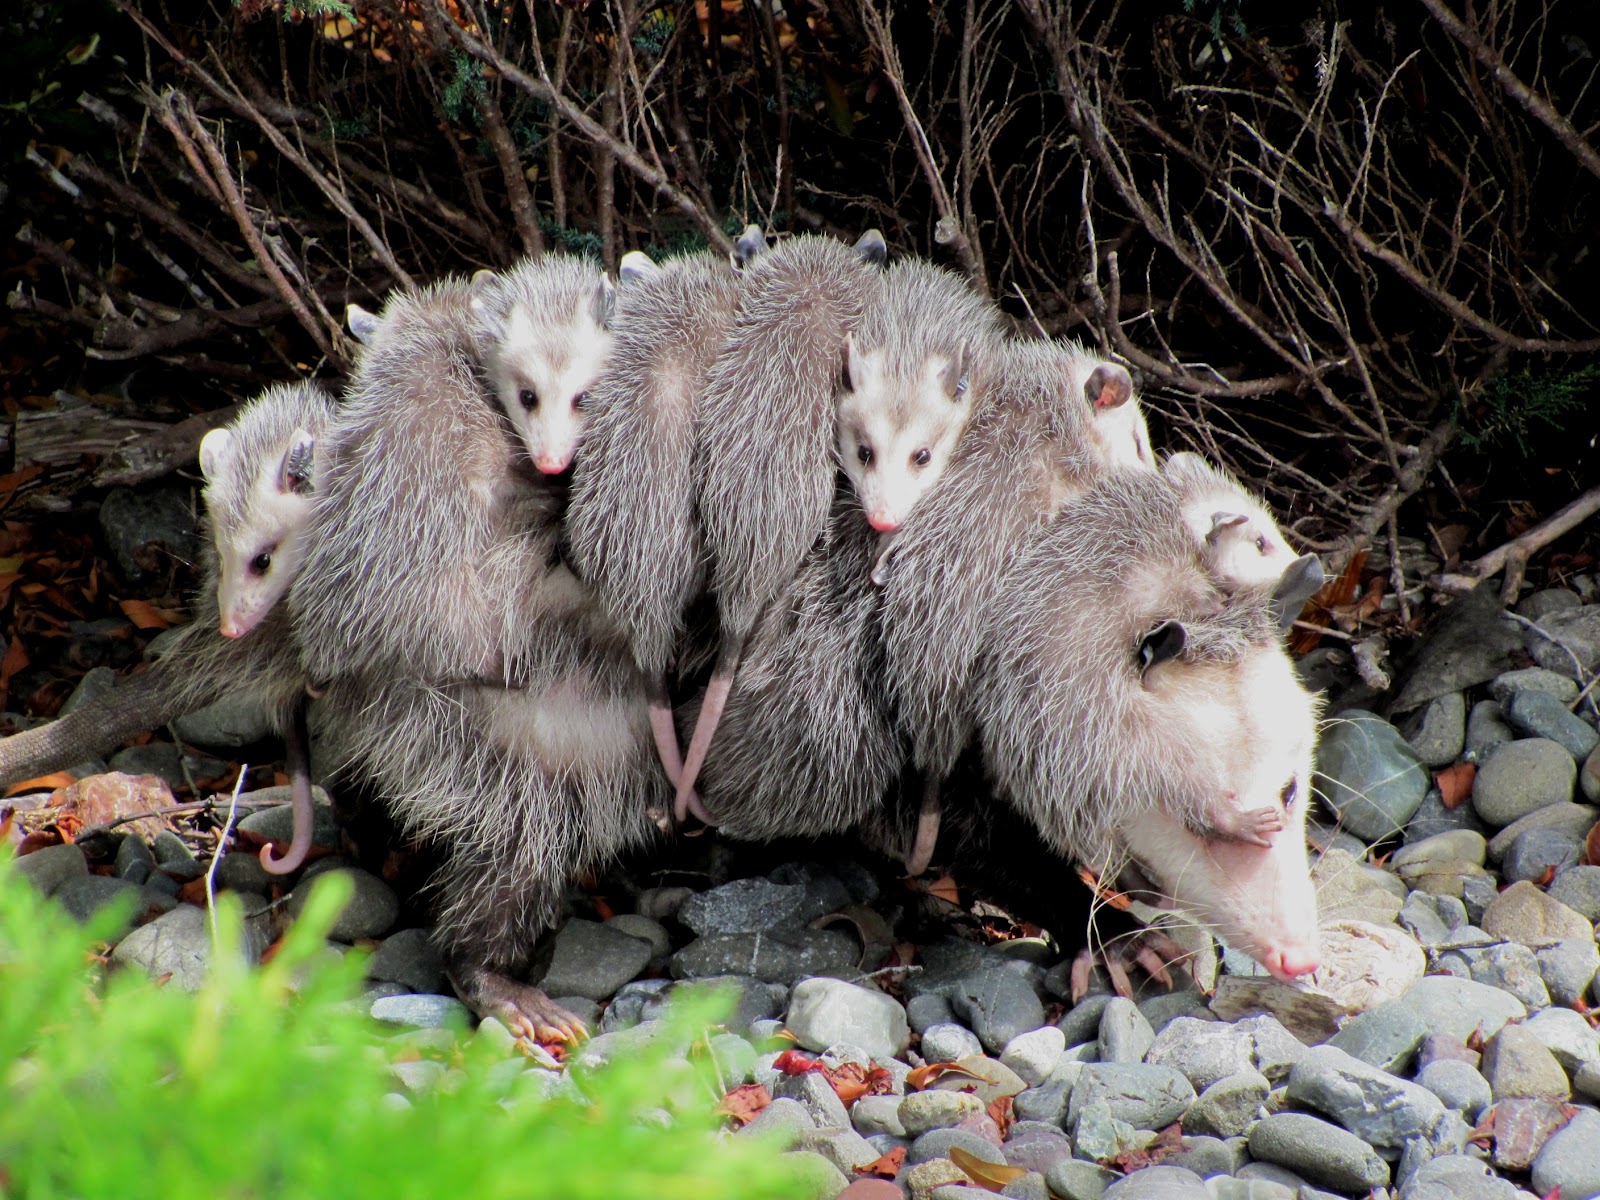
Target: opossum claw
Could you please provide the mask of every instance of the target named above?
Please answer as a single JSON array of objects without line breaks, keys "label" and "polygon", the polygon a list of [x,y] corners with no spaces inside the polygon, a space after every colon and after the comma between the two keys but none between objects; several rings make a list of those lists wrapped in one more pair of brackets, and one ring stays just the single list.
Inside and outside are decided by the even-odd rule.
[{"label": "opossum claw", "polygon": [[1216,832],[1222,836],[1270,849],[1273,845],[1272,834],[1280,832],[1288,827],[1288,820],[1281,808],[1262,807],[1254,810],[1228,814],[1225,820],[1217,823]]},{"label": "opossum claw", "polygon": [[451,982],[468,1006],[481,1018],[492,1016],[506,1024],[513,1033],[537,1043],[563,1042],[573,1044],[589,1038],[588,1028],[581,1019],[555,1003],[538,988],[485,969],[449,973]]},{"label": "opossum claw", "polygon": [[1137,963],[1153,979],[1171,989],[1175,983],[1168,967],[1192,958],[1192,954],[1158,929],[1146,928],[1121,945],[1103,947],[1098,951],[1086,946],[1075,956],[1069,975],[1070,998],[1075,1005],[1087,994],[1093,968],[1098,965],[1104,968],[1117,995],[1131,1000],[1135,996],[1128,970],[1130,963]]}]

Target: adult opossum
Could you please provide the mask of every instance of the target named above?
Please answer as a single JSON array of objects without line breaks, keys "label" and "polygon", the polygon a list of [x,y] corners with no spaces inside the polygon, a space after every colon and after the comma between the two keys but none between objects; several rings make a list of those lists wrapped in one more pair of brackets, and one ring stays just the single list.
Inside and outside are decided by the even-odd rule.
[{"label": "adult opossum", "polygon": [[720,632],[718,660],[697,719],[678,784],[676,807],[680,820],[724,706],[746,641],[767,607],[789,583],[826,524],[834,489],[834,411],[845,336],[854,329],[880,282],[881,236],[868,234],[855,250],[825,236],[799,235],[767,251],[747,265],[737,318],[728,342],[711,367],[696,440],[697,507],[704,530]]},{"label": "adult opossum", "polygon": [[209,432],[199,447],[208,534],[203,553],[204,575],[193,621],[152,665],[105,695],[48,724],[0,741],[0,783],[10,783],[98,756],[122,742],[241,689],[256,695],[274,730],[285,737],[289,754],[295,831],[285,858],[273,858],[271,846],[262,848],[261,863],[274,874],[296,870],[310,846],[312,816],[303,713],[305,679],[294,653],[281,600],[302,567],[316,479],[317,445],[333,415],[332,399],[315,383],[272,386],[244,408],[229,426]]},{"label": "adult opossum", "polygon": [[[1003,797],[1029,817],[1058,852],[1114,871],[1128,857],[1180,906],[1285,980],[1313,972],[1318,966],[1316,907],[1307,867],[1304,835],[1317,704],[1299,684],[1278,636],[1274,598],[1268,588],[1239,588],[1228,595],[1200,562],[1173,490],[1158,473],[1124,471],[1107,478],[1036,533],[1002,591],[973,680],[985,769]],[[1237,837],[1237,828],[1257,829],[1256,841]]]},{"label": "adult opossum", "polygon": [[736,317],[741,282],[734,268],[759,254],[760,230],[752,225],[740,239],[743,250],[733,266],[712,254],[685,255],[657,265],[642,256],[627,255],[621,267],[628,295],[627,320],[618,325],[607,371],[591,392],[583,451],[575,464],[566,523],[567,542],[574,566],[618,624],[650,688],[652,733],[667,777],[676,786],[683,766],[665,683],[684,633],[685,612],[706,584],[706,548],[695,501],[692,467],[696,421],[708,373]]}]

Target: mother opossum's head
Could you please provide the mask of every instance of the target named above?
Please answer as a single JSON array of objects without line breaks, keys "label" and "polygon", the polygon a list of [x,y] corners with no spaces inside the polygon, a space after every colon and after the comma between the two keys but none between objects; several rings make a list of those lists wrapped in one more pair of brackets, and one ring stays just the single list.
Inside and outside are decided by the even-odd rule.
[{"label": "mother opossum's head", "polygon": [[1225,594],[1200,562],[1170,486],[1152,472],[1124,472],[1107,480],[1067,507],[1032,547],[1013,578],[1005,625],[993,634],[980,725],[987,766],[1012,801],[1064,855],[1106,868],[1131,859],[1167,898],[1283,979],[1305,976],[1319,967],[1316,909],[1304,839],[1316,704],[1297,681],[1278,636],[1270,591],[1258,587]]}]

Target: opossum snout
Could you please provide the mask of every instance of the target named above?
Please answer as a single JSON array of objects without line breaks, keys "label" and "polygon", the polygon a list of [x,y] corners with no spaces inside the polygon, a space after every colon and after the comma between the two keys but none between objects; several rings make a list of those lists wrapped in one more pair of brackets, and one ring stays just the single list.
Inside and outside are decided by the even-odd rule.
[{"label": "opossum snout", "polygon": [[880,510],[868,514],[868,522],[875,531],[882,532],[892,532],[898,529],[901,523],[899,518]]},{"label": "opossum snout", "polygon": [[566,470],[571,463],[572,457],[571,453],[564,455],[558,455],[553,452],[539,455],[535,460],[535,466],[541,474],[552,475],[559,474]]},{"label": "opossum snout", "polygon": [[1176,903],[1200,922],[1212,926],[1231,945],[1251,955],[1278,979],[1290,981],[1316,971],[1320,964],[1316,903],[1306,855],[1302,814],[1263,839],[1266,844],[1197,834],[1174,814],[1160,810],[1143,812],[1120,827],[1120,840],[1133,858]]}]

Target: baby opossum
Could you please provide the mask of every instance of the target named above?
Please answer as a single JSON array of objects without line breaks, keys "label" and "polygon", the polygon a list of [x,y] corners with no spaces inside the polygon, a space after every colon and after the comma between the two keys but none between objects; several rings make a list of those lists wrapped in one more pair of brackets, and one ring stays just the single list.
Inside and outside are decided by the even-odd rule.
[{"label": "baby opossum", "polygon": [[[688,255],[656,265],[643,255],[629,254],[618,267],[628,296],[628,319],[617,327],[608,369],[592,391],[583,452],[575,464],[565,527],[573,564],[620,627],[649,686],[652,731],[664,769],[676,787],[683,765],[666,689],[667,674],[677,658],[687,607],[704,589],[707,551],[694,500],[692,465],[696,422],[709,370],[734,322],[741,279],[727,262],[709,254]],[[764,241],[753,225],[742,236],[734,267],[753,261]]]},{"label": "baby opossum", "polygon": [[938,835],[938,789],[972,739],[974,717],[971,677],[985,627],[995,611],[1000,591],[1027,538],[1061,508],[1124,460],[1122,443],[1103,437],[1105,414],[1126,408],[1132,388],[1125,389],[1119,404],[1096,405],[1104,392],[1128,378],[1070,343],[1008,340],[995,352],[979,407],[942,483],[916,507],[873,575],[884,588],[883,636],[886,686],[910,739],[913,763],[926,777],[926,793],[906,863],[913,875],[927,868]]},{"label": "baby opossum", "polygon": [[1184,519],[1208,567],[1233,586],[1276,583],[1296,557],[1263,502],[1247,492],[1230,474],[1212,466],[1198,455],[1187,451],[1173,454],[1164,461],[1163,472],[1178,494]]},{"label": "baby opossum", "polygon": [[603,370],[611,348],[616,293],[609,279],[587,260],[554,254],[524,261],[501,276],[481,270],[473,279],[473,307],[480,320],[479,337],[485,348],[485,371],[493,392],[522,441],[533,464],[541,474],[560,474],[571,466],[585,427],[589,394]]},{"label": "baby opossum", "polygon": [[[1005,798],[1030,817],[1058,851],[1095,865],[1116,868],[1125,854],[1181,906],[1286,981],[1318,967],[1315,900],[1307,867],[1304,835],[1317,704],[1299,684],[1277,634],[1274,599],[1265,588],[1240,589],[1229,596],[1200,564],[1173,489],[1155,472],[1123,470],[1068,505],[1034,536],[1001,593],[974,679],[985,768]],[[1242,839],[1233,829],[1259,828],[1260,839]],[[1256,812],[1276,813],[1281,820],[1256,822]]]},{"label": "baby opossum", "polygon": [[973,377],[988,366],[1001,335],[999,312],[957,275],[920,261],[906,260],[889,267],[856,328],[846,337],[843,386],[836,400],[837,453],[869,524],[882,534],[895,531],[945,471],[977,402],[977,389],[986,381]]},{"label": "baby opossum", "polygon": [[[317,683],[361,672],[390,672],[395,678],[507,680],[547,628],[545,601],[563,613],[571,610],[573,580],[551,563],[561,497],[527,467],[527,452],[481,384],[480,367],[497,345],[493,288],[454,279],[389,299],[377,323],[373,344],[363,349],[339,416],[328,432],[303,574],[289,597],[294,629],[303,663]],[[587,331],[602,279],[596,269],[570,276],[565,263],[555,270],[570,285],[565,306],[557,305],[541,335],[552,348],[564,320]]]},{"label": "baby opossum", "polygon": [[675,807],[680,820],[731,688],[746,640],[770,603],[786,587],[825,526],[833,495],[834,394],[844,359],[844,339],[856,326],[881,281],[875,263],[882,237],[866,237],[856,250],[824,236],[799,235],[763,253],[745,268],[738,315],[728,342],[712,365],[702,405],[694,458],[698,486],[697,507],[703,525],[720,630],[719,658],[700,710],[679,781]]},{"label": "baby opossum", "polygon": [[196,603],[196,618],[157,661],[107,694],[46,725],[0,742],[0,781],[13,782],[98,756],[124,741],[243,688],[254,691],[288,748],[295,828],[286,857],[274,859],[270,845],[261,851],[262,864],[270,873],[285,874],[300,866],[311,844],[312,814],[303,711],[305,679],[294,654],[281,599],[301,568],[312,501],[318,440],[333,417],[332,400],[316,383],[272,386],[244,408],[229,426],[208,432],[199,449],[209,536],[206,543],[204,583]]}]

